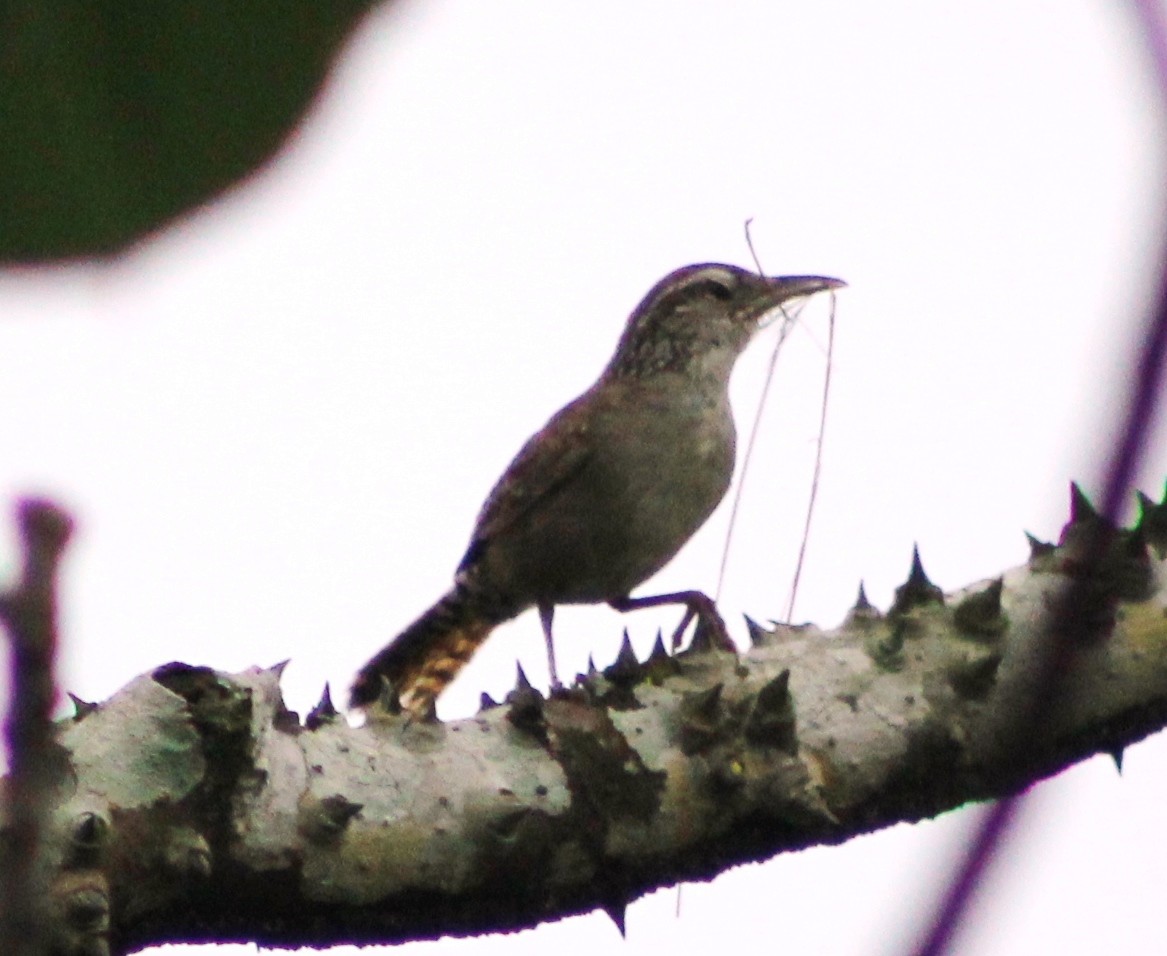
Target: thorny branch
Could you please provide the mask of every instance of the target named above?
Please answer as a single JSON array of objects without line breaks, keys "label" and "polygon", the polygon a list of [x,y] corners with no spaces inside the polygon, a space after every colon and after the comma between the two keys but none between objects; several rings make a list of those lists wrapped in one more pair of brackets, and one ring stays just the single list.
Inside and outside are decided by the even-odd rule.
[{"label": "thorny branch", "polygon": [[1005,796],[1096,752],[1114,752],[1167,724],[1167,504],[1140,497],[1142,516],[1132,530],[1111,529],[1104,561],[1089,570],[1087,635],[1052,718],[1021,745],[1010,733],[1013,716],[1028,708],[1042,668],[1036,642],[1068,583],[1082,576],[1081,549],[1106,523],[1075,488],[1070,519],[1057,545],[1034,542],[1026,565],[948,595],[927,579],[918,557],[886,616],[861,597],[841,628],[751,625],[752,648],[741,654],[700,645],[671,657],[661,641],[643,663],[626,643],[614,664],[545,700],[522,678],[501,706],[491,701],[472,719],[432,724],[382,712],[365,726],[352,729],[325,696],[303,722],[282,704],[278,668],[232,675],[179,664],[162,666],[55,728],[65,765],[52,795],[52,823],[40,862],[49,890],[57,955],[123,954],[156,943],[245,941],[283,946],[396,941],[512,929],[601,907],[621,926],[627,902],[677,880],[708,879],[727,867],[818,843],[835,843],[896,822],[921,819],[970,800]]}]

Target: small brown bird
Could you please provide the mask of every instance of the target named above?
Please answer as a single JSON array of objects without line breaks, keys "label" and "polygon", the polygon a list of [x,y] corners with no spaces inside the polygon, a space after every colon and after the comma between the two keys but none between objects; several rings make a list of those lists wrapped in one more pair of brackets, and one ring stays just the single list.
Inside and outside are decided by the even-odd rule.
[{"label": "small brown bird", "polygon": [[552,684],[558,686],[551,632],[555,605],[606,602],[620,611],[667,603],[682,604],[724,634],[724,627],[709,597],[696,591],[632,599],[630,592],[666,564],[709,517],[730,486],[735,458],[735,429],[727,396],[733,364],[768,317],[789,300],[844,286],[841,280],[818,276],[764,277],[727,264],[698,264],[676,270],[655,285],[631,314],[612,358],[594,385],[554,415],[523,447],[493,489],[482,508],[452,589],[361,669],[351,689],[350,705],[361,708],[379,699],[386,682],[406,710],[417,716],[430,715],[437,697],[497,625],[533,606],[538,607],[547,645]]}]

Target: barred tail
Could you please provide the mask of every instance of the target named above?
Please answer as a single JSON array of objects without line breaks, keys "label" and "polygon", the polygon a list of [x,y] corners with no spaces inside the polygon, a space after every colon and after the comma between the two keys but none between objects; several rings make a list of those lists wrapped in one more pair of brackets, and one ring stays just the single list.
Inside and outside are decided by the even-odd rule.
[{"label": "barred tail", "polygon": [[354,681],[350,694],[350,707],[367,707],[380,697],[384,682],[388,682],[406,710],[420,718],[431,712],[433,703],[498,624],[512,617],[516,612],[503,613],[500,608],[487,610],[464,588],[455,587],[361,668]]}]

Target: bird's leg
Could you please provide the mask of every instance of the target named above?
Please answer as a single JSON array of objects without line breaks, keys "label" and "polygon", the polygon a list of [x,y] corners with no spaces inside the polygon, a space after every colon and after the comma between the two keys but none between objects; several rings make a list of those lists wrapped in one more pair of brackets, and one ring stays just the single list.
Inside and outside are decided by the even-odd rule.
[{"label": "bird's leg", "polygon": [[609,601],[610,606],[621,612],[656,606],[675,604],[685,604],[686,611],[672,638],[672,649],[676,649],[679,645],[685,629],[695,616],[698,621],[698,631],[694,638],[703,637],[715,647],[725,650],[736,651],[736,647],[730,638],[725,624],[711,598],[699,591],[692,590],[661,595],[632,598],[627,596]]},{"label": "bird's leg", "polygon": [[545,638],[549,669],[551,690],[559,690],[562,686],[558,678],[556,664],[552,633],[552,624],[554,613],[554,604],[539,604],[538,609],[540,620]]}]

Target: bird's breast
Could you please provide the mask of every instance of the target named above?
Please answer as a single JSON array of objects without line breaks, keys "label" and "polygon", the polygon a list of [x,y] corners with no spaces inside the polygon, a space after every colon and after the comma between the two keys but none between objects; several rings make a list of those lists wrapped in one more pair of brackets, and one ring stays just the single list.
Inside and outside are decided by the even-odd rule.
[{"label": "bird's breast", "polygon": [[667,563],[707,519],[726,494],[734,467],[735,433],[727,402],[678,403],[665,399],[654,401],[650,394],[638,407],[637,413],[627,418],[606,417],[594,435],[596,487],[603,490],[601,498],[593,502],[593,532],[618,545],[608,552],[623,557],[618,575],[630,590]]}]

